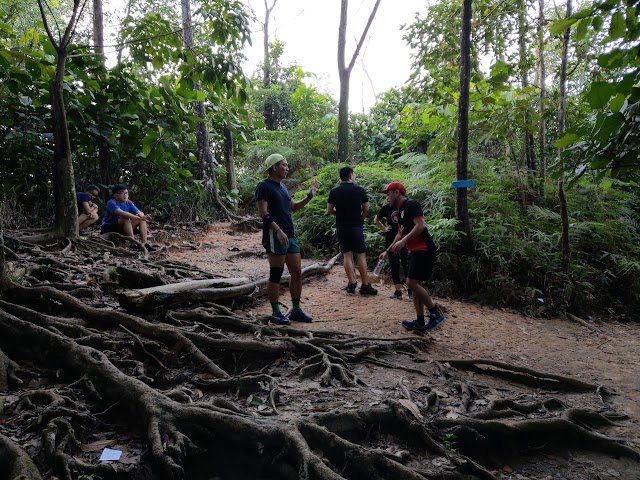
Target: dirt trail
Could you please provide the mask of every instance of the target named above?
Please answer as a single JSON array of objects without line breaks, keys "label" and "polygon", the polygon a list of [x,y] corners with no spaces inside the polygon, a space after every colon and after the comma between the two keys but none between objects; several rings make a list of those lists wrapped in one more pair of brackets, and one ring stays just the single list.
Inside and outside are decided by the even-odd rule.
[{"label": "dirt trail", "polygon": [[[430,335],[435,339],[428,352],[435,358],[480,358],[504,361],[542,371],[569,376],[603,385],[615,392],[610,404],[619,413],[624,413],[633,419],[619,430],[636,449],[640,447],[640,325],[611,322],[587,326],[564,319],[539,319],[467,302],[437,297],[437,302],[445,307],[447,320],[441,328]],[[414,318],[413,304],[405,297],[401,300],[388,299],[393,287],[388,282],[375,285],[380,293],[375,297],[349,295],[343,290],[346,280],[342,265],[338,263],[327,276],[317,276],[304,281],[302,303],[304,311],[314,316],[314,322],[304,327],[310,330],[339,330],[350,333],[371,336],[407,336],[399,321]],[[243,233],[233,231],[228,224],[217,224],[210,229],[198,250],[182,249],[179,245],[170,247],[170,254],[174,258],[223,275],[233,277],[246,276],[256,279],[268,276],[268,264],[260,243],[260,233]],[[263,298],[244,313],[265,314],[271,312],[267,300]],[[290,307],[290,295],[284,290],[281,300],[285,309]],[[303,259],[304,266],[323,260]]]}]

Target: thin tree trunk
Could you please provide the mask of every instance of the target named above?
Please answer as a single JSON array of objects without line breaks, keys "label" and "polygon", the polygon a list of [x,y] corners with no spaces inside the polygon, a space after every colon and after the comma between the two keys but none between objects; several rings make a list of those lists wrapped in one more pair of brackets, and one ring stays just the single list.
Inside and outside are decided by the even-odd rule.
[{"label": "thin tree trunk", "polygon": [[[111,185],[111,172],[112,168],[111,163],[112,158],[111,151],[111,147],[109,143],[108,138],[103,135],[99,135],[96,139],[98,152],[99,176],[99,182],[103,185]],[[104,21],[102,0],[93,0],[93,34],[94,52],[101,56],[102,64],[104,69],[105,64],[104,49]],[[98,113],[96,122],[100,123],[100,119],[104,110],[101,108]],[[104,192],[106,198],[107,192]]]},{"label": "thin tree trunk", "polygon": [[[558,192],[562,225],[561,246],[561,266],[564,272],[568,271],[570,256],[569,229],[568,211],[564,187],[565,183],[564,166],[562,160],[562,156],[563,148],[558,148],[558,155],[562,173],[558,180]],[[565,129],[565,114],[566,94],[567,72],[567,64],[570,35],[570,27],[564,30],[562,49],[560,79],[559,105],[558,118],[558,135],[559,139],[564,133]],[[567,0],[566,13],[566,18],[571,17],[572,5],[571,0]]]},{"label": "thin tree trunk", "polygon": [[539,159],[540,168],[539,172],[540,184],[540,195],[545,196],[546,174],[546,122],[544,117],[546,106],[546,69],[544,55],[544,28],[545,24],[544,13],[544,0],[539,0],[538,37],[538,51],[539,71],[538,75],[539,87]]},{"label": "thin tree trunk", "polygon": [[265,18],[263,26],[263,84],[264,88],[268,88],[271,82],[271,70],[269,50],[269,25],[270,15],[278,0],[274,0],[272,5],[269,7],[266,0],[264,0],[265,10]]},{"label": "thin tree trunk", "polygon": [[[124,48],[124,43],[119,43],[118,48],[117,63],[120,64],[122,59],[122,55]],[[125,18],[129,16],[131,12],[132,4],[135,0],[127,0],[125,16]]]},{"label": "thin tree trunk", "polygon": [[43,5],[42,0],[38,0],[38,4],[46,32],[57,54],[56,74],[51,83],[50,92],[53,138],[54,136],[54,163],[52,175],[55,215],[55,223],[53,233],[54,237],[78,238],[78,221],[74,173],[63,91],[66,62],[68,55],[68,46],[74,33],[77,20],[81,13],[80,0],[74,0],[74,7],[71,17],[63,35],[58,41],[51,31]]},{"label": "thin tree trunk", "polygon": [[102,0],[93,0],[93,34],[94,52],[102,56],[104,64],[104,20],[103,15]]},{"label": "thin tree trunk", "polygon": [[[529,79],[527,51],[527,29],[526,14],[527,4],[526,0],[522,0],[518,10],[519,38],[519,56],[521,75],[521,84],[523,91],[529,87]],[[524,113],[524,150],[525,164],[530,174],[536,170],[533,145],[534,140],[530,130],[531,126],[531,113],[528,106]]]},{"label": "thin tree trunk", "polygon": [[338,41],[338,66],[340,85],[340,93],[338,119],[338,147],[337,158],[339,162],[347,162],[349,151],[349,138],[348,115],[350,85],[350,76],[354,65],[362,45],[375,16],[381,0],[376,1],[364,30],[358,42],[350,63],[347,66],[345,57],[347,24],[348,0],[341,0],[341,10]]},{"label": "thin tree trunk", "polygon": [[[472,9],[472,0],[464,0],[461,13],[462,25],[460,45],[461,55],[460,78],[460,92],[458,108],[458,121],[457,132],[458,136],[457,157],[457,180],[468,180],[468,145],[469,127],[468,123],[471,53],[471,31]],[[468,212],[468,195],[467,188],[457,188],[456,193],[456,208],[457,230],[462,233],[460,244],[461,252],[470,252],[472,247],[471,231]]]},{"label": "thin tree trunk", "polygon": [[225,125],[223,130],[224,138],[224,154],[225,158],[227,187],[229,191],[237,190],[237,183],[234,160],[233,141],[233,136],[231,130]]},{"label": "thin tree trunk", "polygon": [[[193,109],[196,116],[204,120],[203,122],[197,122],[196,127],[197,152],[199,163],[198,174],[203,183],[204,188],[208,198],[229,218],[229,212],[222,203],[218,195],[213,158],[209,144],[209,136],[206,118],[205,106],[203,101],[198,101],[193,103]],[[183,35],[183,40],[185,48],[191,50],[193,46],[193,39],[192,18],[190,6],[190,0],[181,0]],[[201,83],[197,81],[194,85],[194,89],[201,91]]]}]

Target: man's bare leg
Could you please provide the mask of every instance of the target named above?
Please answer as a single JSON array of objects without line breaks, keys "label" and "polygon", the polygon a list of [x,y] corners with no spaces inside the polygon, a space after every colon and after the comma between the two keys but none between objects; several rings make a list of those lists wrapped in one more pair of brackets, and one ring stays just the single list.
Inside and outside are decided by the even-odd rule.
[{"label": "man's bare leg", "polygon": [[343,260],[344,268],[349,284],[353,284],[356,283],[356,278],[354,270],[353,256],[351,251],[343,253]]}]

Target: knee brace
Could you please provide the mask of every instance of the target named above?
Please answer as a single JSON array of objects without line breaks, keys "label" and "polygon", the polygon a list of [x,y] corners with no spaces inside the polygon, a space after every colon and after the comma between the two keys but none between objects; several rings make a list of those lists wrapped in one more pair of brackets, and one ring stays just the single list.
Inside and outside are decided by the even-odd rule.
[{"label": "knee brace", "polygon": [[284,271],[284,267],[270,267],[270,272],[269,281],[275,283],[279,284],[280,281],[282,277]]}]

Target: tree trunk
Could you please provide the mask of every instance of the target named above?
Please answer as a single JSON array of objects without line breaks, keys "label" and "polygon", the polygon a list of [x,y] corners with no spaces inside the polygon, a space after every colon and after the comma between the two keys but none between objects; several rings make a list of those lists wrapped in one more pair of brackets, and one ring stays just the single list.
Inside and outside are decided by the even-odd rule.
[{"label": "tree trunk", "polygon": [[[518,8],[519,40],[519,59],[521,74],[521,85],[523,90],[526,90],[529,86],[528,58],[527,57],[527,40],[526,36],[527,32],[526,12],[527,4],[526,0],[522,0]],[[530,131],[531,127],[531,113],[528,106],[524,113],[524,152],[525,162],[527,169],[530,173],[534,172],[536,169],[533,145],[534,141],[533,136]]]},{"label": "tree trunk", "polygon": [[350,75],[362,45],[375,16],[381,0],[377,0],[369,17],[367,24],[357,45],[349,65],[346,64],[345,56],[347,24],[348,0],[341,0],[341,10],[338,41],[338,66],[340,85],[340,93],[338,119],[338,145],[337,160],[343,163],[347,162],[349,150],[349,129],[348,125],[350,80]]},{"label": "tree trunk", "polygon": [[71,156],[71,149],[64,102],[63,87],[66,59],[68,54],[65,46],[57,48],[58,57],[55,78],[51,84],[50,96],[51,102],[52,125],[54,137],[54,144],[53,190],[55,206],[55,220],[54,235],[58,237],[78,238],[78,221],[74,172]]},{"label": "tree trunk", "polygon": [[539,92],[539,160],[540,195],[545,196],[546,172],[546,122],[544,117],[546,105],[546,71],[544,55],[544,28],[545,24],[544,15],[544,0],[539,0],[538,38],[538,54],[539,70],[538,74]]},{"label": "tree trunk", "polygon": [[225,158],[227,187],[230,191],[237,189],[237,182],[234,162],[233,139],[233,134],[226,124],[223,129],[224,139],[224,154]]},{"label": "tree trunk", "polygon": [[[111,163],[112,158],[110,145],[107,137],[103,135],[99,135],[96,139],[98,154],[99,174],[99,182],[105,186],[111,185],[111,172],[112,168]],[[93,0],[93,34],[94,52],[101,56],[103,68],[105,64],[104,47],[104,22],[102,0]],[[103,111],[102,107],[98,113],[97,120],[99,124]],[[108,198],[108,192],[104,192],[104,199]],[[105,77],[101,73],[100,77]]]},{"label": "tree trunk", "polygon": [[104,36],[102,0],[93,0],[93,34],[94,52],[102,56],[104,62]]},{"label": "tree trunk", "polygon": [[52,177],[55,213],[54,237],[65,237],[77,239],[79,234],[74,172],[71,156],[71,151],[64,99],[63,89],[66,61],[68,54],[67,48],[73,35],[81,6],[80,0],[74,0],[74,6],[73,11],[62,38],[59,38],[59,43],[50,28],[42,0],[38,0],[38,5],[46,32],[57,53],[56,75],[51,84],[50,93],[52,124],[54,143],[54,163]]},{"label": "tree trunk", "polygon": [[268,8],[267,0],[264,0],[265,10],[265,18],[263,26],[263,87],[268,89],[271,82],[271,70],[269,50],[269,23],[270,15],[278,0],[274,0],[272,5]]},{"label": "tree trunk", "polygon": [[[558,180],[558,193],[560,205],[562,226],[561,245],[561,266],[564,272],[568,271],[570,258],[569,227],[568,213],[564,187],[565,183],[564,168],[562,157],[563,148],[559,148],[558,153],[559,161],[562,172]],[[568,52],[570,36],[570,27],[564,30],[562,47],[559,100],[558,123],[558,138],[563,136],[565,129],[565,114]],[[571,0],[568,0],[566,8],[566,18],[571,17],[572,5]]]},{"label": "tree trunk", "polygon": [[[209,136],[207,122],[197,122],[196,129],[197,153],[199,162],[198,175],[203,182],[203,186],[208,197],[229,219],[229,212],[222,204],[218,195],[216,177],[211,150],[209,144]],[[193,41],[192,18],[189,0],[181,0],[182,14],[183,38],[185,49],[191,49],[193,46]],[[196,116],[206,121],[205,105],[203,101],[198,101],[193,103],[193,109]],[[201,91],[201,83],[197,81],[194,85],[194,89]]]},{"label": "tree trunk", "polygon": [[[472,0],[464,0],[461,13],[462,19],[461,44],[460,93],[458,111],[458,123],[457,132],[458,136],[457,157],[457,180],[464,180],[468,179],[468,139],[469,131],[468,120],[470,77],[470,66],[471,56],[470,52],[472,9]],[[470,252],[472,248],[471,231],[468,212],[468,196],[467,188],[458,188],[456,194],[456,208],[457,230],[462,233],[460,241],[460,248],[462,252]]]}]

